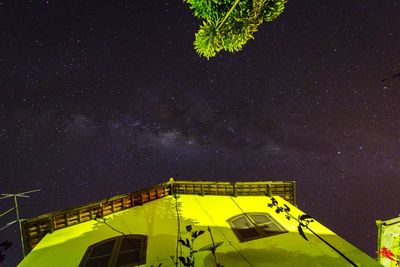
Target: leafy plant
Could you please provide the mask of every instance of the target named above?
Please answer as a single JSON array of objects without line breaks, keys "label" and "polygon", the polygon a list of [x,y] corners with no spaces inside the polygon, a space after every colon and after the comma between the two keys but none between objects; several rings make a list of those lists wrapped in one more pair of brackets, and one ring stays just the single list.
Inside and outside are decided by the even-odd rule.
[{"label": "leafy plant", "polygon": [[311,232],[311,233],[336,252],[353,266],[357,267],[358,265],[353,262],[353,261],[322,237],[312,230],[309,226],[310,223],[314,222],[313,218],[310,215],[306,214],[299,215],[297,218],[293,216],[290,212],[291,211],[290,207],[285,204],[283,206],[279,205],[278,200],[273,197],[271,197],[271,203],[266,204],[270,208],[275,208],[275,211],[277,214],[284,213],[287,220],[289,220],[293,219],[298,222],[298,224],[297,228],[300,236],[307,241],[309,241],[307,237],[304,232],[304,228],[305,228]]},{"label": "leafy plant", "polygon": [[192,231],[192,227],[190,225],[186,227],[186,230],[191,233],[190,241],[188,238],[182,239],[184,238],[182,238],[177,241],[185,247],[189,249],[189,256],[186,257],[182,256],[179,257],[179,260],[184,266],[189,267],[194,267],[195,259],[195,253],[197,253],[197,252],[193,247],[195,240],[201,235],[205,233],[206,232],[202,230],[198,231]]},{"label": "leafy plant", "polygon": [[203,21],[195,37],[194,46],[196,51],[199,55],[208,58],[213,57],[222,50],[232,52],[236,52],[241,50],[243,46],[249,39],[254,39],[253,34],[263,22],[270,22],[276,19],[283,11],[286,0],[184,0],[193,12],[194,16]]}]

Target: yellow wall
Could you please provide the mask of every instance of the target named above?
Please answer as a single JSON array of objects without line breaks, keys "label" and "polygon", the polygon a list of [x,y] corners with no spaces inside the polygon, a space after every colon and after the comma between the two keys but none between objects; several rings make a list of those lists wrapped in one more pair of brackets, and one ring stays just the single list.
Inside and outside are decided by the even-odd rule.
[{"label": "yellow wall", "polygon": [[[197,249],[212,244],[210,236],[206,228],[210,225],[215,242],[224,242],[216,251],[217,260],[226,267],[231,266],[319,266],[324,267],[335,266],[351,266],[333,250],[306,231],[309,241],[304,240],[297,232],[298,223],[294,220],[286,220],[284,213],[276,214],[274,210],[266,206],[270,201],[269,197],[259,196],[244,197],[180,195],[178,199],[178,207],[180,215],[181,233],[182,237],[190,237],[185,229],[185,225],[192,225],[193,230],[206,230],[204,234],[197,238],[193,248]],[[146,266],[162,264],[162,266],[175,266],[170,257],[175,255],[177,234],[177,222],[175,200],[172,196],[163,198],[106,217],[108,224],[126,234],[143,234],[148,235],[147,260]],[[92,244],[111,237],[120,235],[102,222],[90,221],[56,231],[45,236],[41,242],[33,249],[19,266],[39,266],[43,267],[64,266],[78,266],[88,246]],[[281,223],[289,232],[287,233],[246,242],[240,242],[226,220],[243,212],[265,212]],[[309,227],[322,236],[359,265],[368,267],[381,266],[377,262],[360,251],[317,222],[312,222]],[[209,250],[196,253],[196,266],[214,266],[214,260]],[[280,205],[287,204],[291,209],[291,213],[296,217],[303,213],[279,197],[275,197]],[[182,252],[186,257],[189,251],[183,247]]]},{"label": "yellow wall", "polygon": [[[382,248],[388,249],[396,255],[400,255],[400,218],[397,218],[386,221],[382,222],[383,221],[377,221],[378,229],[378,248],[379,252]],[[382,255],[378,255],[379,261],[383,266],[388,267],[397,267],[398,265],[396,262],[387,258]]]}]

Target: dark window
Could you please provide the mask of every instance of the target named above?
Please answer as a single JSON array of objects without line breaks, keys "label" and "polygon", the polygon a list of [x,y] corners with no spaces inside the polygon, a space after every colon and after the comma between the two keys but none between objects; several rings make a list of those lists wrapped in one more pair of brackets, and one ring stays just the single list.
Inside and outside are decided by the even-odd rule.
[{"label": "dark window", "polygon": [[241,242],[243,242],[255,239],[281,234],[288,232],[282,226],[266,213],[247,213],[238,215],[228,220],[229,223],[237,236]]},{"label": "dark window", "polygon": [[147,237],[142,235],[128,235],[124,236],[120,236],[108,239],[89,246],[79,266],[82,267],[128,267],[140,265],[146,263],[146,259]]}]

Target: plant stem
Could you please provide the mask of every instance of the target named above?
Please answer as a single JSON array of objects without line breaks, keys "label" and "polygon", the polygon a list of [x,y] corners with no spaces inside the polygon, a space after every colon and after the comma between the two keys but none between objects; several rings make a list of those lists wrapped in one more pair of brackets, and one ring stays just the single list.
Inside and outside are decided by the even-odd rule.
[{"label": "plant stem", "polygon": [[225,22],[236,6],[239,2],[241,0],[236,0],[228,12],[225,16],[221,23],[218,25],[217,30],[222,26]]}]

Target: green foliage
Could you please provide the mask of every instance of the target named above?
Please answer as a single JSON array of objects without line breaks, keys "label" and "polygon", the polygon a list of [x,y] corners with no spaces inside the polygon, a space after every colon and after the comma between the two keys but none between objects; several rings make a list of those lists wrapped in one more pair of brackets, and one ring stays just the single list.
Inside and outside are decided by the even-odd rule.
[{"label": "green foliage", "polygon": [[184,246],[189,249],[189,257],[180,256],[178,258],[181,264],[182,264],[186,267],[194,267],[195,265],[195,253],[197,253],[198,252],[194,250],[193,246],[196,239],[201,235],[205,233],[206,232],[202,230],[198,231],[192,231],[192,227],[193,226],[190,225],[186,226],[187,231],[191,233],[191,239],[185,238],[186,239],[181,238],[177,241]]},{"label": "green foliage", "polygon": [[243,46],[250,39],[254,39],[253,34],[264,21],[270,22],[276,19],[283,11],[286,0],[183,0],[188,3],[194,15],[203,21],[198,32],[195,35],[194,47],[198,54],[207,58],[213,57],[222,50],[232,52],[236,52],[241,50]]}]

